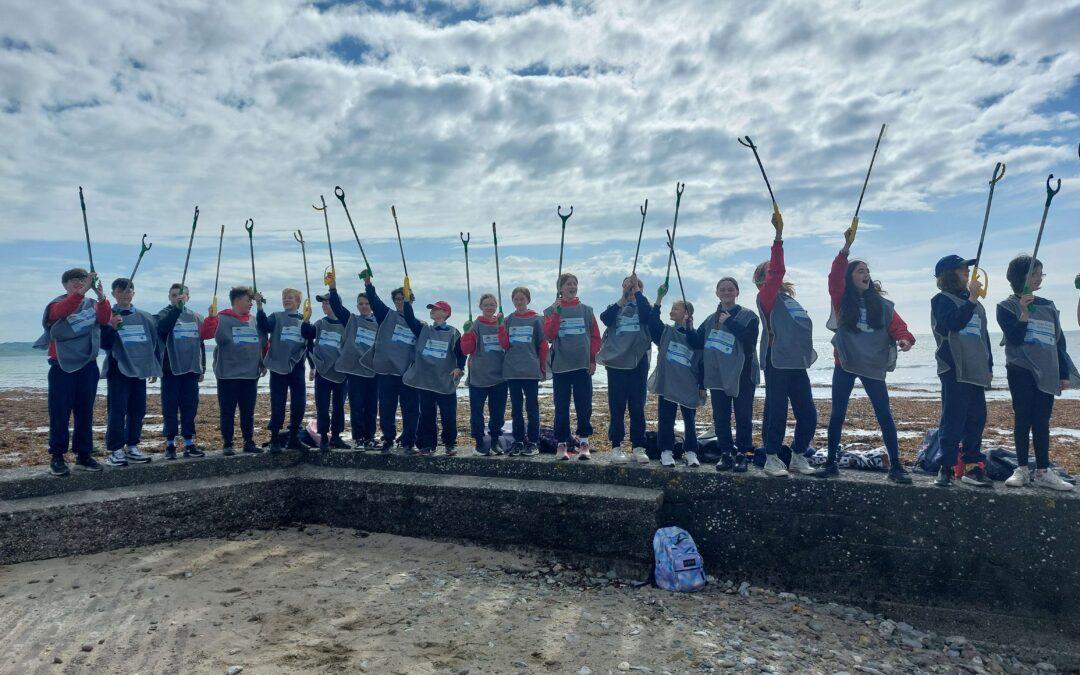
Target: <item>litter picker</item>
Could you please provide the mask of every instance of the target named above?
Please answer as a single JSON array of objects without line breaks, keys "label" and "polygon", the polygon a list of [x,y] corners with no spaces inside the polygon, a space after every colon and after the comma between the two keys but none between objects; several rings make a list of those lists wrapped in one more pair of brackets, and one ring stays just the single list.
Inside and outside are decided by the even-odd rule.
[{"label": "litter picker", "polygon": [[759,155],[757,146],[754,144],[749,136],[737,139],[740,144],[751,149],[753,153],[765,182],[773,205],[774,213],[779,213],[779,208]]},{"label": "litter picker", "polygon": [[886,130],[886,124],[882,124],[875,146],[860,195],[853,219],[849,228],[851,240],[853,240],[858,228],[859,220],[859,214],[868,184],[869,179],[882,138]]},{"label": "litter picker", "polygon": [[670,242],[669,249],[669,258],[663,286],[666,292],[669,281],[671,268],[674,257],[674,247],[673,249],[674,238],[677,228],[678,217],[681,201],[681,197],[685,188],[685,183],[676,183],[676,204],[673,225],[669,235]]},{"label": "litter picker", "polygon": [[636,265],[638,261],[644,226],[648,203],[648,199],[646,199],[643,206],[639,207],[642,217],[637,244],[631,275],[636,274]]},{"label": "litter picker", "polygon": [[251,260],[252,276],[252,291],[258,294],[255,271],[255,260],[253,248],[253,230],[255,224],[253,218],[249,218],[245,222],[244,226],[248,234],[249,240],[249,247]]},{"label": "litter picker", "polygon": [[311,308],[311,297],[307,263],[306,260],[306,243],[303,237],[302,231],[299,229],[294,232],[294,238],[301,246],[304,270],[306,295],[304,305],[304,316],[310,316]]},{"label": "litter picker", "polygon": [[1053,198],[1061,189],[1061,178],[1057,179],[1056,188],[1051,189],[1051,181],[1055,178],[1051,172],[1046,181],[1046,188],[1047,196],[1045,202],[1044,209],[1034,249],[1025,278],[1025,285],[1023,290],[1023,294],[1027,294],[1031,292],[1030,281],[1031,283],[1031,276],[1038,253],[1050,205]]},{"label": "litter picker", "polygon": [[498,244],[496,228],[496,224],[493,220],[492,225],[496,269],[497,283],[498,311],[501,316],[503,312],[503,308],[501,302],[501,280],[499,263]]},{"label": "litter picker", "polygon": [[[322,207],[312,205],[315,210],[321,211],[324,217],[324,222],[326,231],[330,260],[331,264],[329,269],[334,278],[336,284],[336,267],[334,261],[331,237],[328,223],[327,208],[324,197],[320,195]],[[324,283],[329,285],[327,276],[324,272]],[[306,273],[306,261],[305,263],[305,275]]]},{"label": "litter picker", "polygon": [[471,234],[469,233],[459,232],[459,236],[463,244],[465,253],[466,280],[467,282],[467,296],[469,319],[470,324],[473,320],[471,294],[471,286],[468,251],[468,244],[471,239]]},{"label": "litter picker", "polygon": [[[557,213],[561,220],[561,231],[559,257],[558,271],[558,275],[557,279],[561,278],[563,261],[566,224],[567,220],[573,215],[574,209],[573,205],[570,205],[568,214],[564,215],[561,212],[561,205],[557,205]],[[556,299],[561,298],[561,288],[557,293]]]},{"label": "litter picker", "polygon": [[991,205],[995,187],[997,182],[1002,179],[1005,174],[1005,164],[1002,162],[997,162],[989,184],[989,191],[987,203],[974,266],[971,272],[971,279],[982,277],[982,287],[979,294],[979,298],[985,298],[988,290],[988,273],[984,270],[980,268],[981,255],[983,248]]},{"label": "litter picker", "polygon": [[219,241],[219,247],[217,256],[217,260],[215,272],[215,278],[211,309],[213,314],[217,312],[217,293],[219,277],[222,250],[223,238],[225,227],[223,223],[220,228]]},{"label": "litter picker", "polygon": [[346,203],[344,190],[339,186],[336,186],[334,190],[336,196],[339,200],[345,212],[351,228],[363,258],[368,276],[372,276],[371,268],[353,222]]},{"label": "litter picker", "polygon": [[143,233],[142,237],[139,254],[133,270],[129,276],[129,280],[133,281],[143,258],[146,252],[148,252],[152,247],[152,243],[147,245],[146,240],[147,234]]},{"label": "litter picker", "polygon": [[91,275],[95,275],[96,273],[93,260],[90,237],[87,220],[85,202],[83,192],[83,188],[79,185],[79,196],[87,248]]},{"label": "litter picker", "polygon": [[670,254],[670,259],[674,262],[677,275],[677,279],[680,287],[680,292],[685,308],[686,302],[685,293],[676,257],[675,258],[674,243],[674,234],[671,230],[666,230],[667,238]]},{"label": "litter picker", "polygon": [[191,234],[189,238],[189,242],[181,281],[181,295],[186,291],[186,276],[190,259],[191,252],[199,214],[199,209],[196,205],[194,213],[192,228]]},{"label": "litter picker", "polygon": [[396,232],[399,245],[399,249],[401,256],[405,278],[409,276],[405,259],[398,221],[396,213],[396,209],[394,205],[392,205],[391,210],[395,225]]}]

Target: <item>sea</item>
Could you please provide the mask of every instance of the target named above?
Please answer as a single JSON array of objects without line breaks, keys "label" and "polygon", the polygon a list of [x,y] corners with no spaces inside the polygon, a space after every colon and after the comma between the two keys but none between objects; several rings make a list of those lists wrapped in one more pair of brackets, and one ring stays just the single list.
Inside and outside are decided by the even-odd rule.
[{"label": "sea", "polygon": [[[908,353],[899,353],[896,370],[888,375],[890,394],[895,397],[926,398],[930,399],[939,397],[940,388],[934,357],[934,341],[932,335],[916,335],[916,344]],[[46,390],[48,367],[44,353],[31,348],[29,343],[2,343],[0,347],[0,390]],[[815,348],[820,356],[809,372],[815,398],[829,399],[830,395],[833,360],[829,334],[815,339]],[[992,389],[987,392],[987,399],[1008,399],[1004,350],[999,344],[1000,336],[991,334],[995,367]],[[1065,335],[1071,352],[1075,354],[1076,345],[1080,345],[1080,331],[1068,331]],[[598,367],[594,379],[594,388],[606,389],[605,368]],[[214,375],[208,371],[202,384],[203,391],[210,392],[214,391]],[[1080,390],[1066,390],[1061,397],[1069,399],[1080,399]],[[260,391],[269,391],[269,378],[265,377],[260,380]],[[468,397],[464,378],[458,392],[460,396]],[[857,384],[852,396],[859,397],[864,396],[861,386]],[[550,391],[550,381],[541,384],[541,391]],[[151,384],[147,387],[152,392],[160,390],[159,384]],[[212,358],[212,344],[207,344],[207,359]],[[100,394],[105,394],[105,383],[103,379],[99,386]],[[763,396],[763,388],[758,387],[758,396]],[[653,364],[657,352],[653,349]]]}]

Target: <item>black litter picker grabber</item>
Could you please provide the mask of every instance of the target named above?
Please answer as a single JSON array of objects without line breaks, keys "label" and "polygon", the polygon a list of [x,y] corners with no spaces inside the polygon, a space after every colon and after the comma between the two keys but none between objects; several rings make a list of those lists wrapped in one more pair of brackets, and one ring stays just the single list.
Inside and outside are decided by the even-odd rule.
[{"label": "black litter picker grabber", "polygon": [[[330,267],[324,273],[324,285],[330,286],[331,275],[335,282],[336,286],[336,267],[334,261],[330,231],[328,223],[327,208],[324,197],[320,194],[321,207],[313,205],[314,210],[321,211],[324,217],[324,222],[327,238],[330,261]],[[306,274],[306,261],[305,263],[305,276]]]},{"label": "black litter picker grabber", "polygon": [[[557,213],[561,221],[561,231],[558,270],[557,280],[561,278],[563,262],[564,249],[566,225],[568,219],[573,215],[574,209],[573,205],[570,205],[568,214],[564,215],[561,212],[561,205],[557,205]],[[557,290],[556,301],[561,298],[561,290]]]},{"label": "black litter picker grabber", "polygon": [[987,229],[988,220],[995,188],[997,182],[1001,180],[1005,174],[1005,163],[999,161],[995,166],[989,185],[989,192],[974,266],[971,271],[971,279],[981,278],[982,285],[979,294],[979,298],[985,298],[987,294],[989,281],[988,273],[980,267],[981,258]]},{"label": "black litter picker grabber", "polygon": [[192,247],[199,215],[199,209],[196,205],[194,213],[192,228],[189,240],[181,282],[181,294],[187,293],[186,280],[186,276],[188,269]]},{"label": "black litter picker grabber", "polygon": [[133,282],[138,269],[145,254],[147,252],[151,249],[153,244],[147,244],[146,241],[147,234],[143,233],[142,237],[139,254],[133,269],[128,279]]},{"label": "black litter picker grabber", "polygon": [[1034,264],[1038,254],[1047,218],[1049,208],[1053,198],[1061,190],[1061,178],[1057,179],[1056,188],[1051,188],[1051,181],[1055,178],[1051,172],[1046,181],[1046,191],[1047,195],[1045,200],[1044,209],[1034,248],[1025,277],[1025,285],[1023,290],[1023,294],[1027,294],[1031,292],[1031,276],[1034,269]]},{"label": "black litter picker grabber", "polygon": [[306,258],[306,243],[303,237],[302,231],[298,229],[294,233],[294,239],[301,245],[306,293],[303,309],[303,315],[306,321],[311,315],[311,297],[308,270]]},{"label": "black litter picker grabber", "polygon": [[861,207],[868,185],[869,180],[882,138],[886,130],[886,124],[882,124],[864,181],[853,219],[848,231],[848,237],[849,241],[853,241],[857,231],[859,223],[859,214]]},{"label": "black litter picker grabber", "polygon": [[347,206],[343,189],[339,186],[335,186],[335,195],[339,200],[345,212],[359,249],[363,258],[368,278],[370,279],[372,275],[371,268],[365,252],[350,214]]},{"label": "black litter picker grabber", "polygon": [[646,199],[643,205],[639,207],[640,212],[642,217],[639,229],[639,236],[637,242],[631,276],[636,273],[636,266],[638,261],[646,214],[648,206],[648,199]]}]

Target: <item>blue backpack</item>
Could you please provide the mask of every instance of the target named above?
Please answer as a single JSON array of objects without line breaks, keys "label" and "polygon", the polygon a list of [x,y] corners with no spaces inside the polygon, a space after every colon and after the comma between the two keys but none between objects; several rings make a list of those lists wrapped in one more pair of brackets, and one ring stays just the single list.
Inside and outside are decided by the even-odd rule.
[{"label": "blue backpack", "polygon": [[702,559],[692,538],[688,532],[678,527],[665,527],[656,531],[653,541],[655,563],[654,578],[657,586],[666,590],[680,592],[694,592],[704,587],[706,583]]}]

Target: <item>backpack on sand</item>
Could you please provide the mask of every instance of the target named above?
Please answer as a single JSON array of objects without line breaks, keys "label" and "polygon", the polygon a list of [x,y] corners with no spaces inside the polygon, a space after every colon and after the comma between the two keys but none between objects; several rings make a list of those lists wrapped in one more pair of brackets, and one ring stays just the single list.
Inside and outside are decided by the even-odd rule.
[{"label": "backpack on sand", "polygon": [[706,583],[702,559],[692,538],[688,532],[678,527],[665,527],[656,531],[653,541],[655,563],[654,578],[657,586],[666,590],[680,592],[694,592],[704,587]]}]

